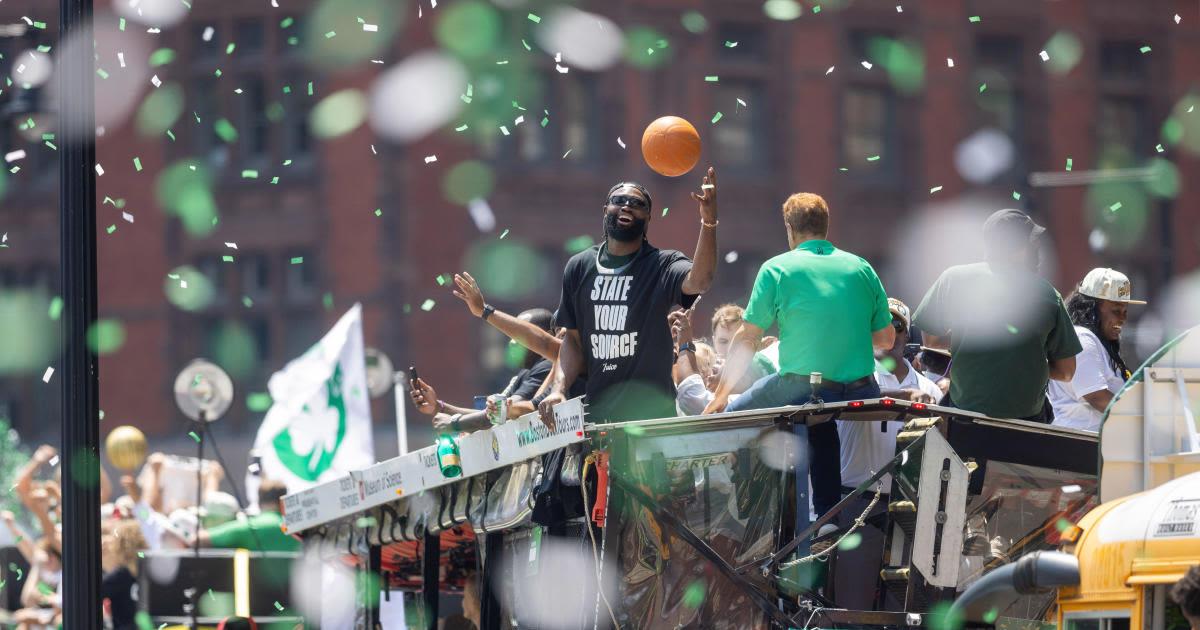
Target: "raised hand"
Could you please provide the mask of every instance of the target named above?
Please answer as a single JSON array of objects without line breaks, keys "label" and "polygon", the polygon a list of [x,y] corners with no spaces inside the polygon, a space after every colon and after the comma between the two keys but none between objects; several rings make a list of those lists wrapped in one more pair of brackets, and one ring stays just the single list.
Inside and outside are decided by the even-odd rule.
[{"label": "raised hand", "polygon": [[709,167],[706,175],[702,181],[701,194],[691,192],[691,197],[699,203],[699,208],[702,221],[711,224],[716,223],[718,219],[717,200],[717,194],[715,172],[714,167]]},{"label": "raised hand", "polygon": [[411,387],[410,394],[414,404],[420,413],[427,415],[435,415],[439,409],[438,399],[435,390],[422,379],[417,379],[415,382],[410,380]]},{"label": "raised hand", "polygon": [[454,281],[458,289],[452,291],[454,295],[465,302],[474,316],[481,317],[485,306],[485,300],[476,282],[470,274],[464,271],[462,274],[454,274]]}]

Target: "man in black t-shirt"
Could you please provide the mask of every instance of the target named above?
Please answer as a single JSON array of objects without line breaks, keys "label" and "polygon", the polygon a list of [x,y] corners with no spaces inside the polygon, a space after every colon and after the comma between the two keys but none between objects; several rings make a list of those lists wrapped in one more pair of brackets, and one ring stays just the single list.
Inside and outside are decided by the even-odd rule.
[{"label": "man in black t-shirt", "polygon": [[538,405],[544,423],[553,428],[553,405],[564,401],[571,385],[583,374],[587,374],[587,419],[599,423],[675,416],[675,390],[671,375],[673,343],[666,316],[676,304],[688,307],[711,286],[716,264],[717,207],[714,169],[709,167],[700,192],[691,195],[699,204],[701,227],[693,262],[679,251],[656,249],[645,240],[652,209],[650,193],[640,184],[622,182],[609,190],[603,210],[605,241],[573,256],[566,265],[556,323],[568,331],[560,347],[558,365],[552,373],[551,393]]}]

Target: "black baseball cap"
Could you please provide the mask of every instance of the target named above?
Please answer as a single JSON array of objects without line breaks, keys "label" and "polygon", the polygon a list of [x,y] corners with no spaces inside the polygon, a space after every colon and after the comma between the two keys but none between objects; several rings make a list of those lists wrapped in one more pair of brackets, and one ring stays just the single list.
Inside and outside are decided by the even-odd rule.
[{"label": "black baseball cap", "polygon": [[1022,246],[1035,240],[1045,232],[1045,228],[1035,223],[1027,214],[1015,209],[1003,209],[995,212],[988,217],[983,226],[983,234],[989,242],[999,242],[1010,245]]}]

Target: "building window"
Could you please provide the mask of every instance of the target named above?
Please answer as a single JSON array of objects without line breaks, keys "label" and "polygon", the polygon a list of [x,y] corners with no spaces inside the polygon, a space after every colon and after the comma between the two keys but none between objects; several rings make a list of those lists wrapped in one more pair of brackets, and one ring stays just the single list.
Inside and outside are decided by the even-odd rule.
[{"label": "building window", "polygon": [[284,77],[284,85],[290,92],[282,94],[282,103],[285,109],[284,126],[284,158],[298,160],[311,157],[313,145],[308,122],[311,98],[307,94],[308,79],[302,74],[290,73]]},{"label": "building window", "polygon": [[595,138],[598,134],[595,123],[599,118],[595,110],[596,94],[595,79],[590,76],[577,75],[569,80],[560,82],[558,86],[557,101],[560,112],[561,140],[559,156],[571,150],[567,160],[578,163],[596,159]]},{"label": "building window", "polygon": [[316,295],[318,284],[317,272],[318,264],[313,252],[305,250],[294,250],[286,254],[284,286],[286,297],[291,301],[302,301],[311,299]]},{"label": "building window", "polygon": [[894,157],[892,149],[892,131],[894,127],[894,96],[889,87],[852,85],[844,89],[842,101],[842,117],[843,121],[842,146],[843,161],[855,165],[856,170],[864,169],[869,172],[880,173],[890,170]]},{"label": "building window", "polygon": [[321,331],[317,316],[313,311],[305,310],[288,314],[286,318],[286,337],[284,350],[287,358],[299,357],[316,343],[320,339]]},{"label": "building window", "polygon": [[256,75],[244,76],[241,83],[242,93],[235,95],[238,100],[239,126],[239,146],[242,160],[251,165],[261,165],[265,161],[269,147],[269,122],[266,117],[265,91],[263,77]]},{"label": "building window", "polygon": [[713,110],[722,112],[722,117],[711,131],[716,151],[723,161],[736,170],[758,171],[767,163],[767,142],[766,136],[768,120],[767,101],[762,83],[758,81],[723,81],[713,88]]},{"label": "building window", "polygon": [[236,51],[243,59],[248,56],[257,56],[263,53],[265,46],[265,34],[262,21],[255,18],[239,19],[235,24],[234,31],[235,35]]},{"label": "building window", "polygon": [[1119,41],[1109,41],[1101,44],[1100,55],[1100,62],[1101,80],[1112,82],[1122,81],[1135,82],[1144,82],[1147,77],[1147,67],[1146,56],[1140,52],[1140,44],[1135,42]]},{"label": "building window", "polygon": [[224,270],[229,263],[224,263],[220,257],[214,256],[206,256],[197,260],[195,264],[195,269],[206,278],[211,285],[213,298],[209,305],[211,307],[217,307],[222,306],[228,302],[226,275]]},{"label": "building window", "polygon": [[1145,56],[1140,53],[1139,44],[1122,41],[1109,41],[1101,44],[1098,82],[1100,87],[1100,97],[1095,111],[1094,130],[1098,165],[1102,168],[1120,168],[1137,166],[1148,154],[1152,142],[1147,99],[1145,95],[1148,84],[1148,71]]},{"label": "building window", "polygon": [[1023,102],[1023,82],[1021,43],[1018,37],[1002,35],[985,35],[976,40],[974,50],[975,54],[971,85],[983,89],[974,94],[975,106],[975,127],[993,129],[1003,132],[1014,145],[1014,159],[1007,169],[997,174],[992,182],[1018,186],[1025,178],[1024,157],[1027,145],[1024,135]]},{"label": "building window", "polygon": [[[219,35],[221,31],[220,27],[215,24],[197,24],[191,29],[194,47],[194,61],[199,62],[211,61],[217,58],[221,51],[220,39]],[[213,34],[206,42],[204,38],[204,34],[209,28],[213,28]]]},{"label": "building window", "polygon": [[241,287],[243,295],[254,299],[267,298],[272,294],[271,269],[270,259],[265,254],[253,254],[248,256],[244,256],[240,259]]},{"label": "building window", "polygon": [[761,25],[745,23],[723,23],[716,28],[715,53],[722,61],[760,61],[767,58],[767,37],[764,29]]},{"label": "building window", "polygon": [[194,89],[193,102],[195,115],[200,121],[193,126],[194,152],[214,165],[223,165],[228,156],[228,149],[215,130],[215,124],[221,117],[221,106],[218,82],[213,77],[201,77],[193,81]]}]

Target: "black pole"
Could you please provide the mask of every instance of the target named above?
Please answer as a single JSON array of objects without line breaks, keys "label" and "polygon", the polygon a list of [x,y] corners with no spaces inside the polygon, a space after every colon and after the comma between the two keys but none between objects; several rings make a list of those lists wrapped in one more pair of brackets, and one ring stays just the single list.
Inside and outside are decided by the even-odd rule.
[{"label": "black pole", "polygon": [[440,570],[440,534],[425,534],[422,552],[423,567],[422,576],[422,597],[425,608],[425,630],[435,630],[438,625],[439,613],[438,606]]},{"label": "black pole", "polygon": [[193,553],[194,561],[193,565],[190,603],[191,607],[191,630],[199,630],[198,617],[198,609],[199,595],[201,588],[201,580],[204,576],[200,566],[200,562],[201,508],[203,504],[203,470],[205,426],[206,422],[205,413],[201,409],[198,420],[194,422],[194,433],[197,441],[196,504],[196,518],[195,537],[193,541]]},{"label": "black pole", "polygon": [[[101,627],[100,570],[99,445],[98,360],[85,343],[87,331],[97,320],[95,161],[93,70],[92,0],[60,0],[59,47],[64,54],[60,57],[59,123],[61,290],[64,303],[62,370],[62,414],[63,602],[64,627],[74,630],[97,630]],[[60,45],[69,39],[73,45]]]}]

